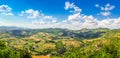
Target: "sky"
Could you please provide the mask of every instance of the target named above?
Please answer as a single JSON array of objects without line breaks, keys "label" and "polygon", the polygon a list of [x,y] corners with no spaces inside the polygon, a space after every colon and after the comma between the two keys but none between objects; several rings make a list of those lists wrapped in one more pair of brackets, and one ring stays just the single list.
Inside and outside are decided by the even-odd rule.
[{"label": "sky", "polygon": [[105,28],[116,29],[120,28],[120,9],[119,4],[120,6],[120,1],[118,0],[84,0],[0,0],[0,26],[15,26],[19,27],[32,28],[34,29],[39,28],[58,28],[67,29],[78,30],[84,28],[92,29],[93,28]]}]

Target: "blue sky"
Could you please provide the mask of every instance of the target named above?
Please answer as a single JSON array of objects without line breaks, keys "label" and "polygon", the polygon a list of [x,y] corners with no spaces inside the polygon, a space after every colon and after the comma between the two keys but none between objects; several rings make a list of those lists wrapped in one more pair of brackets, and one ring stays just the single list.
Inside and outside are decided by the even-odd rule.
[{"label": "blue sky", "polygon": [[28,0],[0,0],[0,25],[3,26],[16,26],[21,27],[38,28],[61,28],[74,29],[89,28],[108,28],[112,29],[116,28],[120,28],[119,25],[120,27],[120,6],[119,8],[120,1],[118,0],[85,0]]}]

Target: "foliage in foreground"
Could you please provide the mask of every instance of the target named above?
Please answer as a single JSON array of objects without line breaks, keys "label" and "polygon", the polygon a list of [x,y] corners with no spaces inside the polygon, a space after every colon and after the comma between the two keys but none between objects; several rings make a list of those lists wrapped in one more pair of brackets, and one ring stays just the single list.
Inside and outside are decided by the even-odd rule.
[{"label": "foliage in foreground", "polygon": [[6,42],[2,41],[0,41],[0,58],[31,58],[31,54],[26,50],[15,50],[7,47],[7,46]]},{"label": "foliage in foreground", "polygon": [[83,40],[83,45],[80,46],[82,47],[76,48],[72,48],[67,50],[69,51],[65,52],[63,56],[60,57],[65,58],[120,58],[120,45],[119,47],[120,43],[120,30],[115,30],[107,32],[104,36],[99,39],[91,40]]}]

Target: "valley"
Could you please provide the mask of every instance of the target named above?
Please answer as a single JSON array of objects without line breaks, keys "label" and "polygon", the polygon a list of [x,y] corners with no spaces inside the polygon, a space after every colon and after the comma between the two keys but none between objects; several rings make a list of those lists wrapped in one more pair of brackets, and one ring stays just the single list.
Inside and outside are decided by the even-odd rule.
[{"label": "valley", "polygon": [[[21,58],[26,58],[23,56],[30,57],[34,56],[32,57],[34,58],[38,56],[44,57],[44,56],[48,55],[52,58],[81,58],[100,57],[100,58],[103,57],[103,58],[110,57],[108,58],[112,57],[119,58],[120,56],[120,51],[119,53],[120,46],[119,48],[120,36],[120,31],[119,29],[114,30],[106,29],[107,28],[90,29],[73,30],[61,29],[56,28],[54,29],[50,28],[48,29],[15,29],[5,30],[4,28],[4,32],[2,31],[0,31],[0,35],[1,35],[0,39],[1,43],[5,43],[4,45],[0,45],[0,47],[4,46],[5,44],[6,49],[15,50],[13,51],[18,52],[18,56]],[[2,52],[3,49],[2,48],[0,52]],[[2,54],[0,53],[1,54],[0,55],[4,55]],[[11,55],[10,56],[11,58]]]}]

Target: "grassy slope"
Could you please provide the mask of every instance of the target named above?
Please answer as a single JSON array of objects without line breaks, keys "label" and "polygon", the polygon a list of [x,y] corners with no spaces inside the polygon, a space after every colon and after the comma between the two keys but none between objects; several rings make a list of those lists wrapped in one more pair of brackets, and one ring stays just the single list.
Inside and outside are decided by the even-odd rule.
[{"label": "grassy slope", "polygon": [[[0,39],[3,40],[7,42],[7,45],[9,48],[21,50],[25,48],[29,50],[33,55],[46,55],[50,54],[52,58],[59,58],[57,57],[62,58],[120,58],[120,30],[113,30],[111,31],[107,31],[107,33],[106,33],[101,37],[92,39],[88,39],[80,40],[72,38],[65,36],[61,36],[49,33],[39,32],[36,34],[30,35],[32,36],[23,37],[19,39],[15,39],[18,37],[12,37],[14,36],[10,37]],[[98,30],[95,31],[91,30],[94,32],[98,32]],[[82,31],[85,32],[86,32],[86,30]],[[73,32],[72,30],[71,32]]]},{"label": "grassy slope", "polygon": [[73,49],[66,52],[63,57],[72,58],[120,58],[120,45],[119,47],[120,43],[120,30],[111,30],[113,31],[108,31],[107,33],[103,35],[104,36],[96,39],[84,40],[83,41],[83,45],[80,46],[82,47],[77,48],[73,48]]}]

